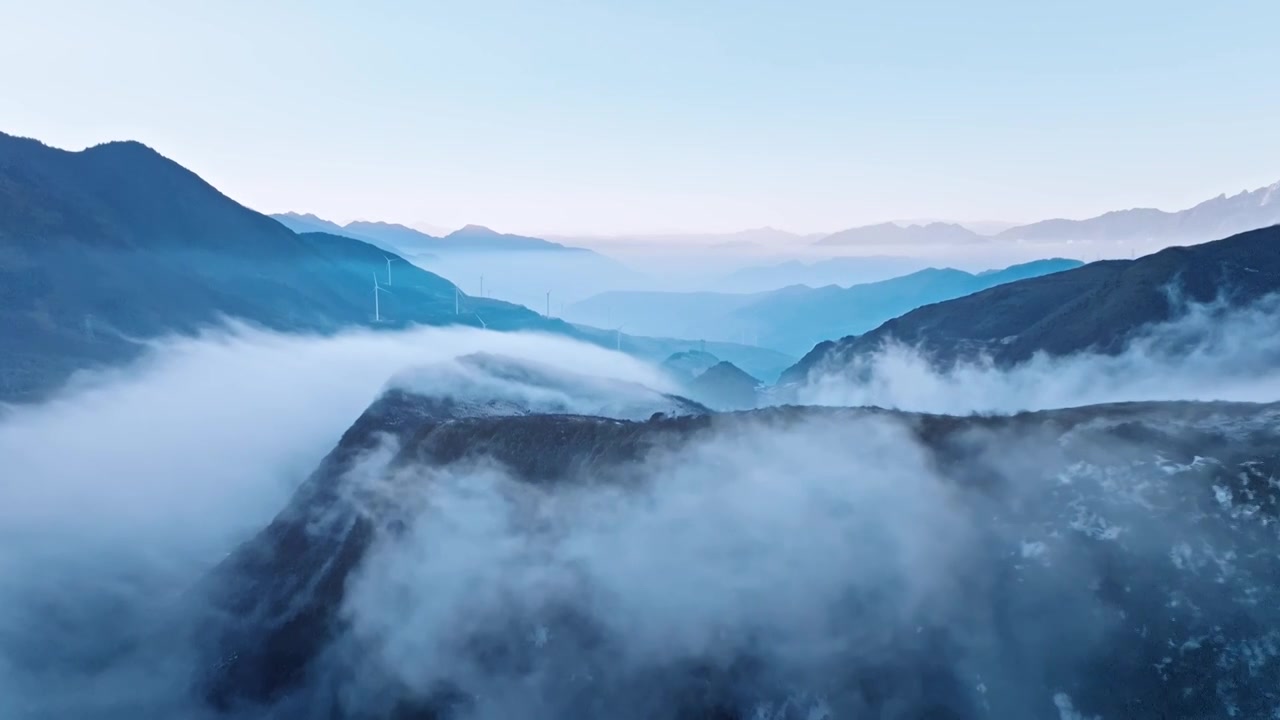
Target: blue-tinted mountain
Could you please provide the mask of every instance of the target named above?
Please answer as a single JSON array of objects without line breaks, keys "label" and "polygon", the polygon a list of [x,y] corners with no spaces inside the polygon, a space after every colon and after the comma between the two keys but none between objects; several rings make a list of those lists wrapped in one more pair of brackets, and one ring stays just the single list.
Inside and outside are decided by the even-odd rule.
[{"label": "blue-tinted mountain", "polygon": [[929,264],[920,258],[885,256],[858,256],[854,257],[839,257],[813,262],[792,260],[770,265],[761,265],[746,267],[733,272],[716,282],[715,288],[726,292],[739,293],[765,292],[796,285],[819,287],[831,285],[847,286],[889,279],[920,270]]},{"label": "blue-tinted mountain", "polygon": [[745,328],[757,344],[799,354],[825,339],[863,333],[892,318],[919,307],[959,297],[1026,278],[1049,275],[1082,266],[1078,260],[1056,258],[1030,262],[976,274],[949,268],[930,268],[894,279],[842,288],[837,286],[776,292],[757,302],[736,309],[732,315],[734,322]]},{"label": "blue-tinted mountain", "polygon": [[586,249],[568,246],[540,238],[498,232],[480,225],[468,225],[442,237],[435,236],[401,224],[378,221],[354,221],[342,226],[311,214],[281,213],[271,216],[296,232],[308,232],[321,231],[367,241],[409,256],[442,253],[544,251],[595,254]]},{"label": "blue-tinted mountain", "polygon": [[1170,212],[1148,208],[1140,208],[1108,212],[1100,216],[1083,220],[1052,219],[1012,228],[995,235],[998,239],[1046,242],[1082,241],[1120,243],[1156,240],[1167,243],[1199,243],[1280,223],[1280,181],[1270,186],[1229,196],[1223,194],[1182,211]]},{"label": "blue-tinted mountain", "polygon": [[700,350],[693,350],[671,354],[659,367],[678,383],[687,383],[722,361],[713,354]]},{"label": "blue-tinted mountain", "polygon": [[345,234],[374,243],[411,256],[423,256],[442,249],[439,238],[406,226],[394,223],[367,221],[354,221],[342,227],[338,234]]},{"label": "blue-tinted mountain", "polygon": [[976,274],[949,268],[930,268],[888,280],[844,287],[834,285],[816,288],[794,286],[771,292],[751,294],[708,293],[608,292],[569,307],[566,317],[599,325],[623,325],[634,332],[695,339],[736,340],[800,356],[821,340],[864,332],[917,307],[962,296],[1008,282],[1079,267],[1080,261],[1052,258]]},{"label": "blue-tinted mountain", "polygon": [[272,217],[297,233],[319,232],[336,235],[348,235],[356,238],[356,234],[344,232],[343,226],[319,217],[313,214],[302,214],[290,212],[281,214],[273,214]]},{"label": "blue-tinted mountain", "polygon": [[784,374],[781,382],[801,382],[812,372],[838,370],[858,355],[873,352],[892,339],[918,348],[943,366],[958,360],[985,355],[1001,366],[1015,365],[1039,353],[1057,357],[1084,351],[1112,354],[1120,352],[1137,329],[1171,319],[1179,310],[1179,303],[1222,301],[1232,305],[1247,305],[1280,290],[1280,226],[1273,226],[1198,245],[1170,248],[1137,259],[1095,262],[1075,269],[1009,283],[964,297],[918,308],[860,335],[821,343]]},{"label": "blue-tinted mountain", "polygon": [[686,384],[686,395],[712,409],[723,411],[745,410],[757,407],[759,399],[759,391],[763,385],[762,381],[748,374],[730,362],[721,361],[701,373]]},{"label": "blue-tinted mountain", "polygon": [[989,238],[978,234],[960,225],[952,223],[934,222],[921,225],[917,224],[901,225],[889,222],[847,229],[825,236],[812,244],[819,246],[955,245],[987,242]]},{"label": "blue-tinted mountain", "polygon": [[[241,206],[180,165],[137,142],[110,143],[71,153],[31,140],[0,134],[0,355],[0,400],[28,399],[53,388],[78,368],[128,359],[141,351],[136,339],[194,331],[231,316],[277,330],[330,332],[346,326],[374,324],[373,275],[386,284],[386,251],[343,235],[293,232],[275,220]],[[395,261],[389,293],[381,298],[382,327],[479,321],[454,315],[455,284],[402,260]],[[468,306],[495,329],[536,328],[579,335],[565,323],[547,320],[526,308],[494,300],[467,298]]]},{"label": "blue-tinted mountain", "polygon": [[[493,297],[545,311],[546,292],[552,291],[553,312],[563,304],[584,298],[613,287],[641,286],[647,283],[641,274],[614,259],[589,250],[565,245],[540,238],[501,233],[479,225],[469,225],[440,238],[403,225],[384,222],[355,221],[341,227],[334,233],[366,241],[401,255],[420,266],[457,282],[473,294]],[[274,215],[287,226],[303,231],[315,225],[314,216]]]},{"label": "blue-tinted mountain", "polygon": [[581,248],[571,247],[539,238],[497,232],[487,227],[473,224],[468,225],[445,236],[444,241],[451,243],[451,247],[458,251],[472,250],[477,251],[518,251],[535,250],[565,252],[592,252]]}]

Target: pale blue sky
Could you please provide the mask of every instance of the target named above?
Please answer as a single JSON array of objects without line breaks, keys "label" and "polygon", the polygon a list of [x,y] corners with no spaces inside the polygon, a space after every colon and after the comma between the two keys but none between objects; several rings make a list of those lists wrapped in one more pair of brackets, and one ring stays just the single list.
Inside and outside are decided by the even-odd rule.
[{"label": "pale blue sky", "polygon": [[454,226],[473,221],[509,231],[579,233],[725,230],[764,225],[813,232],[905,217],[1029,220],[1052,216],[1079,217],[1128,206],[1182,207],[1211,196],[1280,181],[1280,4],[1274,0],[1183,1],[757,2],[746,0],[611,2],[476,0],[425,2],[0,0],[0,129],[76,149],[108,139],[139,139],[191,168],[237,200],[263,211],[305,210],[340,220],[364,218]]}]

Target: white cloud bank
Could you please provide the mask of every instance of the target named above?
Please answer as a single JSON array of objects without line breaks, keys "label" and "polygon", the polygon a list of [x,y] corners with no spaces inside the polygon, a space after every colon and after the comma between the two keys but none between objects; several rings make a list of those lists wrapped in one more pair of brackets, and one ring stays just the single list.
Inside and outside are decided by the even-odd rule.
[{"label": "white cloud bank", "polygon": [[1055,358],[1041,355],[1007,370],[985,362],[962,362],[952,369],[938,370],[916,349],[895,343],[842,369],[819,373],[798,390],[798,401],[804,404],[851,406],[867,405],[944,414],[1003,413],[1126,401],[1159,400],[1222,400],[1262,402],[1280,400],[1280,295],[1270,296],[1249,307],[1230,309],[1219,303],[1188,306],[1178,318],[1142,329],[1122,353],[1113,356],[1087,353]]}]

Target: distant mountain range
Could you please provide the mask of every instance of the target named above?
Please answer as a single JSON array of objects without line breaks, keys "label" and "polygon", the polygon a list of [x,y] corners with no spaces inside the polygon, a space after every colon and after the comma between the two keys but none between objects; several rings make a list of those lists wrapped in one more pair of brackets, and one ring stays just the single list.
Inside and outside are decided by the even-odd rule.
[{"label": "distant mountain range", "polygon": [[432,236],[407,226],[384,222],[357,221],[341,226],[315,216],[287,213],[273,216],[288,227],[302,232],[318,229],[369,242],[404,256],[421,267],[455,280],[473,294],[499,298],[547,312],[548,292],[552,293],[550,310],[553,317],[564,303],[576,301],[610,288],[645,286],[647,277],[614,259],[584,248],[568,246],[541,238],[501,233],[480,225],[469,225],[441,237]]},{"label": "distant mountain range", "polygon": [[[357,325],[392,328],[415,324],[484,324],[495,330],[537,330],[567,335],[613,348],[617,343],[616,333],[571,325],[514,304],[463,293],[452,282],[394,255],[388,280],[388,250],[361,239],[325,232],[330,227],[312,217],[299,233],[226,197],[192,172],[137,142],[112,142],[74,153],[0,133],[0,402],[38,399],[80,369],[126,361],[143,351],[141,340],[171,333],[190,333],[232,317],[282,331],[330,332]],[[715,352],[771,379],[794,360],[780,353],[721,343]],[[695,346],[695,342],[631,337],[624,349],[655,361]],[[499,248],[513,241],[472,228],[450,242],[469,242],[477,236]],[[379,299],[381,321],[374,322],[374,276],[391,291]],[[462,297],[462,315],[455,314],[455,297]]]},{"label": "distant mountain range", "polygon": [[[1051,219],[1025,224],[996,221],[899,220],[850,228],[828,233],[799,234],[770,227],[719,233],[628,234],[608,236],[551,236],[554,240],[598,249],[641,254],[654,249],[678,249],[690,254],[724,253],[741,255],[790,253],[799,248],[811,248],[810,252],[840,253],[859,250],[894,253],[893,249],[982,248],[996,252],[1012,243],[1093,243],[1092,252],[1105,256],[1128,255],[1134,245],[1146,252],[1157,246],[1206,242],[1237,233],[1280,223],[1280,182],[1231,196],[1222,195],[1177,212],[1141,208],[1115,211],[1083,220]],[[883,279],[856,275],[859,264],[877,264],[860,258],[834,258],[849,261],[854,274],[842,275],[814,267],[812,275],[823,275],[822,279],[806,277],[799,262],[782,263],[774,273],[768,266],[744,269],[714,288],[732,292],[750,292],[776,289],[791,284],[846,284]],[[895,275],[922,267],[918,264]],[[773,275],[790,277],[776,281]]]},{"label": "distant mountain range", "polygon": [[679,387],[681,395],[688,397],[712,409],[721,410],[743,410],[757,407],[763,382],[740,369],[730,362],[722,361],[713,354],[703,351],[694,350],[672,354],[659,366]]},{"label": "distant mountain range", "polygon": [[[962,224],[939,222],[917,224],[894,222],[852,228],[827,235],[812,243],[818,247],[900,246],[949,246],[996,241],[1015,241],[1051,243],[1084,242],[1124,244],[1157,241],[1164,243],[1192,243],[1209,241],[1237,233],[1280,223],[1280,182],[1272,185],[1252,191],[1243,191],[1233,196],[1221,195],[1181,211],[1173,212],[1143,208],[1115,211],[1084,220],[1053,219],[1009,227],[1002,223],[976,223]],[[998,230],[991,235],[981,234],[985,230]]]},{"label": "distant mountain range", "polygon": [[1124,242],[1157,239],[1168,242],[1202,242],[1280,223],[1280,181],[1270,186],[1252,191],[1243,191],[1233,196],[1221,195],[1181,211],[1173,212],[1142,208],[1109,212],[1100,216],[1084,220],[1051,219],[1005,230],[997,235],[999,239],[1044,242],[1083,241],[1106,242]]},{"label": "distant mountain range", "polygon": [[813,244],[819,246],[905,245],[951,245],[986,242],[988,238],[958,224],[935,222],[923,225],[900,225],[893,223],[885,223],[848,229],[828,235]]},{"label": "distant mountain range", "polygon": [[405,225],[385,222],[357,221],[342,225],[318,217],[312,214],[301,214],[289,212],[270,216],[296,232],[325,232],[367,241],[397,252],[415,255],[450,252],[501,251],[527,251],[592,252],[581,248],[571,247],[539,238],[500,233],[480,225],[469,225],[442,237],[433,236]]},{"label": "distant mountain range", "polygon": [[551,235],[549,239],[571,244],[602,249],[624,247],[646,247],[721,248],[802,246],[824,237],[826,233],[801,234],[766,226],[729,232],[685,233],[634,233],[611,235]]},{"label": "distant mountain range", "polygon": [[572,327],[510,303],[463,296],[467,316],[454,316],[455,285],[394,256],[392,279],[387,278],[387,253],[365,241],[324,233],[296,233],[226,197],[191,172],[137,142],[112,142],[75,153],[52,148],[36,141],[0,134],[0,353],[0,400],[27,399],[49,389],[80,368],[128,359],[143,349],[137,340],[163,334],[190,332],[232,316],[279,330],[330,332],[350,325],[374,325],[374,276],[392,291],[380,297],[381,326],[457,323],[479,325],[476,312],[494,329],[534,329],[576,334]]},{"label": "distant mountain range", "polygon": [[928,267],[928,261],[922,258],[876,255],[850,257],[837,257],[814,262],[792,260],[779,263],[746,267],[735,271],[713,282],[716,289],[731,293],[751,293],[769,291],[795,285],[818,287],[833,285],[845,286],[889,279]]},{"label": "distant mountain range", "polygon": [[1280,289],[1280,226],[1273,226],[1194,246],[1169,248],[1139,259],[1096,262],[1076,269],[1010,283],[945,302],[920,307],[859,336],[821,343],[782,376],[781,383],[802,382],[812,373],[838,371],[858,355],[873,352],[891,338],[916,348],[941,365],[983,354],[1002,367],[1025,361],[1038,352],[1056,357],[1084,351],[1112,354],[1121,351],[1138,328],[1171,319],[1177,308],[1168,291],[1175,286],[1183,301],[1209,302],[1224,296],[1231,304],[1246,305]]},{"label": "distant mountain range", "polygon": [[697,339],[732,340],[799,355],[823,340],[867,331],[892,318],[920,306],[955,298],[1012,281],[1080,267],[1080,261],[1054,258],[976,274],[959,270],[930,268],[896,278],[844,288],[835,285],[818,288],[794,286],[771,292],[750,294],[635,292],[608,292],[571,306],[566,311],[567,319],[609,327],[624,326],[635,332]]}]

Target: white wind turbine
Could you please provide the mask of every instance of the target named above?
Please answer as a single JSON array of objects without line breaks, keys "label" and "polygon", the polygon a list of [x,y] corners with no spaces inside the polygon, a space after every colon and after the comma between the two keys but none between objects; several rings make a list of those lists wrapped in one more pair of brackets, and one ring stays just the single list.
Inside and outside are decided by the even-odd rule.
[{"label": "white wind turbine", "polygon": [[621,350],[621,329],[625,326],[619,325],[614,329],[615,333],[616,346],[616,350],[619,351]]},{"label": "white wind turbine", "polygon": [[399,258],[394,258],[390,256],[383,256],[386,260],[387,268],[387,285],[389,288],[392,284],[391,275],[391,263],[395,260],[399,260]]},{"label": "white wind turbine", "polygon": [[477,313],[473,313],[482,326],[483,329],[487,329],[487,325],[481,316]]},{"label": "white wind turbine", "polygon": [[378,285],[378,282],[376,276],[376,272],[372,273],[373,281],[375,305],[375,322],[380,322],[381,320],[380,315],[379,292],[385,292],[390,294],[390,291]]}]

